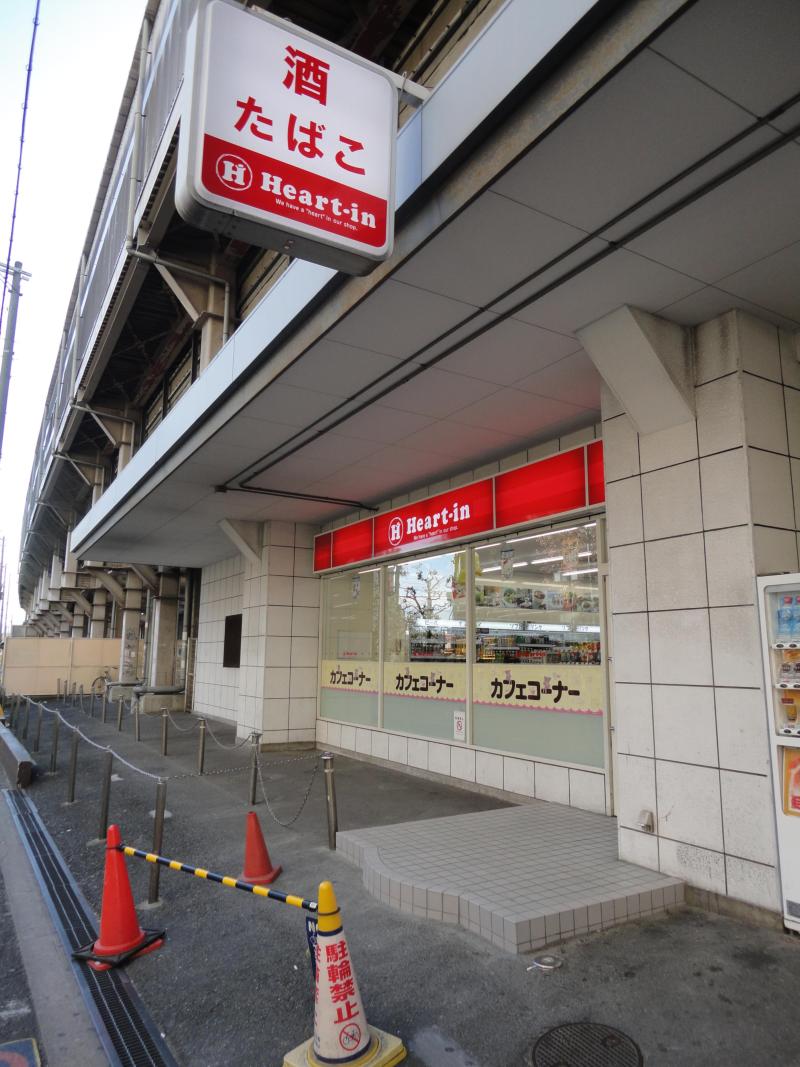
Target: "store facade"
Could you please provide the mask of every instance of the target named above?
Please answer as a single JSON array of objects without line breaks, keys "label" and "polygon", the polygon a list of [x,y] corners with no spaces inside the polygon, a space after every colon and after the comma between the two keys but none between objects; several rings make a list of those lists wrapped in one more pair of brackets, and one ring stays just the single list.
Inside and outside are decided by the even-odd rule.
[{"label": "store facade", "polygon": [[435,494],[316,536],[313,567],[322,577],[318,732],[327,744],[465,782],[604,812],[612,811],[605,615],[605,535],[602,442],[596,441]]}]

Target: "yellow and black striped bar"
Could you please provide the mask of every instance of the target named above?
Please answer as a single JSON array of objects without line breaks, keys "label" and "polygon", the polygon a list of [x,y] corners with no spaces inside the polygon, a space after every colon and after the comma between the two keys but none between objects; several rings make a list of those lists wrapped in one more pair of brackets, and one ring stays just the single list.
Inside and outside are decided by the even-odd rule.
[{"label": "yellow and black striped bar", "polygon": [[126,845],[118,845],[117,849],[129,857],[142,859],[150,863],[157,864],[229,887],[239,889],[257,896],[266,897],[316,914],[318,904],[295,895],[286,894],[272,888],[253,885],[246,882],[176,861],[153,853],[149,853]]}]

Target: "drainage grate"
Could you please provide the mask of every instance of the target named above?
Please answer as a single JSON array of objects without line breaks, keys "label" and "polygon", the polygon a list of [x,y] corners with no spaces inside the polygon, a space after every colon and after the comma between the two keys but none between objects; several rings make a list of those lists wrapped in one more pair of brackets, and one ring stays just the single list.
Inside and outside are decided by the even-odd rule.
[{"label": "drainage grate", "polygon": [[620,1031],[601,1024],[581,1022],[562,1025],[548,1031],[539,1038],[531,1051],[529,1063],[534,1067],[641,1067],[644,1061],[640,1050],[632,1039]]},{"label": "drainage grate", "polygon": [[[176,1063],[147,1014],[127,975],[122,971],[96,972],[77,963],[72,964],[102,1044],[114,1067],[177,1067]],[[95,939],[96,923],[87,903],[32,803],[18,790],[6,790],[6,797],[57,930],[68,953]]]}]

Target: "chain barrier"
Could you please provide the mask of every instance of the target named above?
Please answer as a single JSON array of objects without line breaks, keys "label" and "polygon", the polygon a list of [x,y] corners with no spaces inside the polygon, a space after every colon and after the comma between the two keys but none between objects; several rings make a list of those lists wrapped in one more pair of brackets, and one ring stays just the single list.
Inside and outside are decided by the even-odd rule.
[{"label": "chain barrier", "polygon": [[250,734],[240,741],[230,745],[225,744],[218,740],[214,734],[207,720],[206,721],[206,730],[218,747],[224,750],[232,750],[241,748],[250,741],[252,734]]},{"label": "chain barrier", "polygon": [[[223,768],[204,772],[202,776],[197,772],[185,772],[180,774],[166,775],[149,772],[128,761],[109,745],[104,745],[89,737],[76,725],[68,721],[58,709],[48,707],[45,703],[31,700],[31,706],[40,708],[57,718],[66,728],[75,733],[90,746],[99,751],[109,753],[122,765],[134,772],[156,782],[163,782],[215,775],[240,774],[250,769],[249,763],[235,768]],[[284,828],[289,828],[297,821],[307,805],[320,765],[320,756],[316,753],[309,755],[269,761],[270,767],[313,761],[314,765],[306,790],[298,809],[291,819],[283,820],[275,813],[270,802],[264,781],[260,751],[256,748],[256,766],[259,785],[268,813],[275,822]],[[219,747],[227,750],[240,748],[254,738],[252,732],[242,741],[233,745],[225,745],[217,741]],[[171,715],[167,711],[168,718],[175,724]],[[206,730],[211,732],[206,720]],[[191,732],[185,728],[181,732]]]},{"label": "chain barrier", "polygon": [[190,733],[199,725],[201,720],[199,718],[195,718],[191,726],[187,727],[183,727],[179,726],[168,709],[163,709],[166,710],[168,719],[179,733]]},{"label": "chain barrier", "polygon": [[36,700],[31,700],[31,707],[41,707],[43,711],[48,712],[59,719],[67,729],[76,733],[87,744],[101,752],[111,752],[115,760],[137,773],[158,782],[166,781],[167,775],[152,775],[149,770],[144,770],[127,760],[109,745],[101,745],[91,737],[87,737],[81,729],[64,717],[56,707],[49,707],[44,703],[40,703]]},{"label": "chain barrier", "polygon": [[274,811],[269,800],[263,779],[260,753],[257,747],[255,757],[258,781],[267,810],[272,819],[283,828],[289,828],[299,819],[309,799],[320,765],[320,757],[316,756],[275,762],[289,763],[314,758],[315,764],[305,794],[295,815],[288,821],[281,820]]}]

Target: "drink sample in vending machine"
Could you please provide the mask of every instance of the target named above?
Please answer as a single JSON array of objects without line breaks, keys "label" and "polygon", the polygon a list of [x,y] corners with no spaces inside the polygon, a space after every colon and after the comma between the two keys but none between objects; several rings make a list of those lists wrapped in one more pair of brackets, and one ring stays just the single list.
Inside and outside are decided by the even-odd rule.
[{"label": "drink sample in vending machine", "polygon": [[781,603],[777,610],[776,617],[777,626],[775,639],[779,642],[785,642],[793,640],[796,626],[800,626],[800,598],[798,598],[797,613],[797,623],[794,601],[791,595],[782,597]]}]

